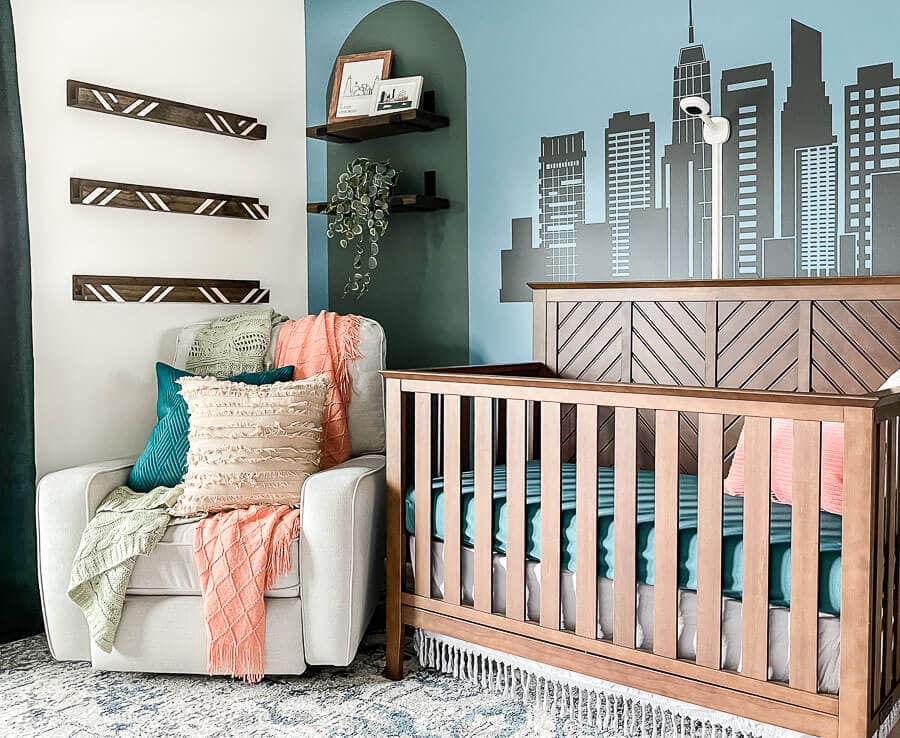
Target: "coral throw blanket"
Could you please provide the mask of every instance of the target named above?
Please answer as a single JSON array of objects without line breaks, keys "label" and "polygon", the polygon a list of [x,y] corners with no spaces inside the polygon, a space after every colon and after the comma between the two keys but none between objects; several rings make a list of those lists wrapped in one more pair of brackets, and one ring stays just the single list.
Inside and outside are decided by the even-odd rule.
[{"label": "coral throw blanket", "polygon": [[283,324],[279,335],[275,355],[276,367],[295,365],[294,379],[305,379],[325,373],[330,381],[325,405],[321,446],[321,468],[325,470],[350,458],[351,446],[348,422],[348,411],[351,399],[352,385],[348,366],[359,357],[359,320],[356,315],[340,316],[335,313],[322,311],[317,316],[309,316]]},{"label": "coral throw blanket", "polygon": [[195,531],[194,552],[200,578],[208,636],[208,671],[212,674],[226,673],[249,682],[259,682],[265,674],[265,644],[266,616],[264,593],[273,586],[277,578],[291,569],[291,543],[300,530],[299,510],[286,506],[252,506],[248,508],[220,513],[200,521]]}]

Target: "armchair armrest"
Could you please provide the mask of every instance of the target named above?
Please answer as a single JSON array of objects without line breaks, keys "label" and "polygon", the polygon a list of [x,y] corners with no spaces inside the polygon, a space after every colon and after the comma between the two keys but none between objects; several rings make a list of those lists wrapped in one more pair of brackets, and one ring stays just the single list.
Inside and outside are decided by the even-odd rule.
[{"label": "armchair armrest", "polygon": [[67,592],[72,565],[84,530],[102,500],[115,488],[126,482],[133,459],[118,459],[54,472],[43,477],[37,487],[36,501],[37,515],[38,570],[43,614],[47,638],[52,655],[59,660],[90,660],[90,637],[86,621],[77,606],[68,599]]},{"label": "armchair armrest", "polygon": [[310,476],[305,483],[301,498],[301,524],[299,569],[305,657],[308,664],[348,665],[352,660],[378,601],[384,582],[384,550],[386,505],[385,459],[383,455],[368,455],[351,459],[344,463]]}]

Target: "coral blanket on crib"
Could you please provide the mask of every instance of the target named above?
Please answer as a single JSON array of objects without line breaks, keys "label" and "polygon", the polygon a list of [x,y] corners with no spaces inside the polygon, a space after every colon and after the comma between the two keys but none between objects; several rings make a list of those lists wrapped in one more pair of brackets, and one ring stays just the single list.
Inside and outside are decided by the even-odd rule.
[{"label": "coral blanket on crib", "polygon": [[351,447],[348,420],[348,412],[351,400],[352,384],[348,366],[359,357],[359,317],[351,315],[342,316],[332,312],[321,311],[317,316],[309,316],[285,323],[280,332],[276,348],[275,359],[277,367],[295,365],[294,380],[305,379],[321,374],[328,375],[329,385],[323,417],[321,449],[321,468],[326,469],[346,461],[350,457]]},{"label": "coral blanket on crib", "polygon": [[209,673],[227,673],[251,683],[260,681],[265,673],[265,648],[266,614],[264,593],[273,586],[277,578],[291,569],[291,545],[300,528],[299,510],[283,506],[257,506],[220,513],[200,521],[195,531],[194,553],[200,579],[207,628]]}]

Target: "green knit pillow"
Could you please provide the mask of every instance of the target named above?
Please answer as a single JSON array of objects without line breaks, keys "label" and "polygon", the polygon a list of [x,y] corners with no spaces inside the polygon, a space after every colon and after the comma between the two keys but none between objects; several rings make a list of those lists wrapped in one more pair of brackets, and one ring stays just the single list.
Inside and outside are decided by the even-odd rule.
[{"label": "green knit pillow", "polygon": [[[180,392],[179,378],[193,376],[190,372],[180,370],[162,363],[156,363],[158,389],[157,412],[158,421],[152,430],[146,446],[131,470],[127,483],[130,488],[139,492],[147,492],[159,486],[172,487],[182,482],[187,469],[189,418],[188,407]],[[265,385],[293,379],[294,366],[287,366],[269,371],[241,374],[231,377],[227,380],[252,385]]]}]

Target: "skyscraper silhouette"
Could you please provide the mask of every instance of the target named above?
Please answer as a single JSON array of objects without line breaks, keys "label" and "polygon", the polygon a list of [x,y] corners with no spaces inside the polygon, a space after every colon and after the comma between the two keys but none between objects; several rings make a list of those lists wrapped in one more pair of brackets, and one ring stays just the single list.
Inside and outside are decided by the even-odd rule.
[{"label": "skyscraper silhouette", "polygon": [[763,240],[774,236],[774,100],[772,63],[723,70],[721,84],[721,113],[731,121],[732,135],[724,147],[723,164],[724,192],[724,215],[734,215],[736,235],[733,264],[723,264],[725,276],[744,277],[762,277]]},{"label": "skyscraper silhouette", "polygon": [[576,269],[576,246],[575,233],[576,225],[585,222],[585,190],[584,169],[586,153],[584,146],[584,131],[577,133],[541,138],[541,151],[539,162],[540,247],[546,249],[547,275],[551,281],[570,281],[575,279]]},{"label": "skyscraper silhouette", "polygon": [[655,126],[647,113],[634,115],[627,111],[615,113],[610,119],[605,134],[605,144],[606,215],[611,231],[611,277],[626,277],[630,275],[631,255],[630,210],[651,208],[655,205]]},{"label": "skyscraper silhouette", "polygon": [[822,41],[820,32],[792,19],[791,24],[791,81],[787,91],[787,97],[781,115],[781,165],[782,169],[781,196],[781,236],[790,236],[796,234],[796,202],[797,196],[796,181],[796,150],[819,146],[829,146],[837,140],[832,131],[832,107],[822,77]]},{"label": "skyscraper silhouette", "polygon": [[710,252],[704,239],[704,219],[711,219],[711,147],[703,142],[701,121],[681,111],[680,100],[687,96],[700,96],[711,104],[710,64],[706,57],[703,45],[695,43],[692,8],[689,3],[689,22],[688,45],[680,50],[677,63],[674,68],[672,106],[673,114],[672,143],[666,146],[662,162],[663,207],[668,207],[670,242],[670,278],[700,277],[709,272]]},{"label": "skyscraper silhouette", "polygon": [[[900,171],[900,79],[894,76],[893,65],[888,63],[858,68],[856,84],[845,87],[845,137],[846,219],[848,232],[857,234],[857,259],[856,270],[858,274],[883,274],[897,267],[897,259],[892,257],[900,248],[896,242],[879,244],[873,243],[873,208],[880,206],[873,202],[873,178]],[[900,213],[889,211],[885,202],[885,209],[878,212],[882,233],[892,232],[887,220],[900,221]],[[879,263],[880,254],[884,254],[884,264]]]}]

